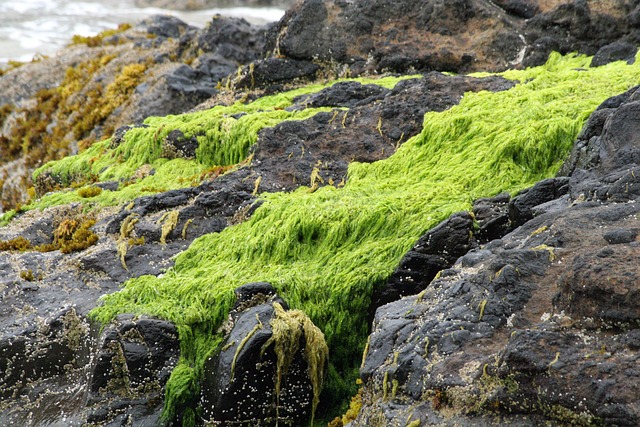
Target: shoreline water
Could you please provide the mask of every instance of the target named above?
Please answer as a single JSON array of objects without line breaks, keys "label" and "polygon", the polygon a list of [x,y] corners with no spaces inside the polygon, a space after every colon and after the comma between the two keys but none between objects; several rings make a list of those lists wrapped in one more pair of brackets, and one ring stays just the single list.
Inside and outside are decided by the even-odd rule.
[{"label": "shoreline water", "polygon": [[240,7],[220,8],[192,11],[181,11],[150,7],[136,8],[131,0],[117,0],[106,3],[94,0],[82,1],[58,0],[0,0],[0,15],[4,19],[0,26],[0,68],[12,61],[27,62],[40,55],[48,56],[52,55],[69,44],[73,35],[92,36],[102,31],[115,28],[122,23],[134,24],[149,16],[160,14],[173,15],[191,25],[202,28],[215,15],[243,18],[252,23],[260,25],[279,20],[284,15],[284,10],[271,7]]}]

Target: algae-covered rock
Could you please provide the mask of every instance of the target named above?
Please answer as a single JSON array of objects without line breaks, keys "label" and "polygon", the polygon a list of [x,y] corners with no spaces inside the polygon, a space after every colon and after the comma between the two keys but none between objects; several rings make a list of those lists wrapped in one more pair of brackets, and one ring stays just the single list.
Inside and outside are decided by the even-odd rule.
[{"label": "algae-covered rock", "polygon": [[[627,2],[473,1],[402,3],[316,0],[298,3],[274,29],[265,48],[264,30],[238,20],[216,18],[201,31],[170,17],[155,18],[93,38],[77,38],[66,64],[27,88],[25,83],[37,62],[3,74],[0,84],[19,106],[0,109],[3,131],[25,125],[21,117],[37,117],[25,149],[14,140],[1,148],[11,155],[15,194],[30,183],[19,178],[40,161],[78,149],[78,153],[36,170],[32,202],[3,216],[0,231],[0,365],[6,397],[0,407],[0,423],[25,425],[64,424],[111,425],[306,424],[315,412],[318,423],[332,419],[356,392],[356,374],[364,347],[363,386],[344,419],[357,425],[614,424],[637,424],[637,332],[636,245],[640,230],[635,221],[638,194],[637,101],[638,65],[626,60],[591,69],[592,58],[552,55],[543,67],[472,76],[433,73],[336,80],[331,78],[366,72],[498,69],[546,59],[548,46],[582,49],[616,59],[616,42],[632,40],[634,30],[621,24],[637,15]],[[367,346],[370,315],[380,304],[420,292],[380,308]],[[602,100],[625,89],[593,112],[572,148],[583,122]],[[189,109],[204,98],[208,99],[186,114],[144,118]],[[596,34],[607,22],[621,26]],[[560,177],[552,178],[568,154]],[[526,28],[541,47],[532,47]],[[66,63],[49,59],[41,67]],[[40,104],[40,115],[26,115]],[[117,99],[116,104],[91,101]]]},{"label": "algae-covered rock", "polygon": [[11,70],[0,76],[0,107],[9,107],[0,124],[0,200],[5,211],[28,200],[27,189],[32,186],[31,172],[46,162],[72,154],[110,135],[121,126],[139,123],[149,116],[175,114],[189,110],[218,92],[216,85],[241,65],[256,59],[263,46],[264,30],[241,19],[216,17],[203,29],[199,30],[173,17],[154,16],[134,25],[123,25],[116,31],[109,30],[93,38],[76,37],[73,44],[54,57],[42,59]]},{"label": "algae-covered rock", "polygon": [[[581,154],[575,154],[569,161],[572,176],[556,179],[569,186],[570,203],[561,203],[554,209],[539,210],[535,217],[520,221],[522,225],[509,234],[461,257],[451,269],[445,270],[421,294],[378,308],[361,371],[364,383],[362,409],[353,425],[402,425],[408,419],[418,425],[537,425],[548,423],[559,425],[636,425],[640,419],[640,372],[637,368],[639,356],[632,343],[640,322],[636,268],[625,261],[637,258],[637,218],[640,206],[634,184],[628,179],[638,168],[633,155],[639,144],[626,136],[636,123],[634,89],[602,105],[611,109],[600,131],[584,130],[581,137],[594,138],[601,159],[588,171],[574,168]],[[541,203],[562,196],[553,181],[542,181],[522,196]],[[596,113],[585,129],[593,129],[601,121]],[[531,198],[532,190],[547,196]],[[574,147],[584,146],[584,138],[574,143]]]}]

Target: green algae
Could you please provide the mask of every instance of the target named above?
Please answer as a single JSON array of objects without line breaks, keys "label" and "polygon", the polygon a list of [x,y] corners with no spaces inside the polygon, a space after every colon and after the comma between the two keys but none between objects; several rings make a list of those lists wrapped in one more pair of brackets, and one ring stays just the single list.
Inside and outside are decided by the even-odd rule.
[{"label": "green algae", "polygon": [[459,105],[441,113],[427,113],[421,134],[409,140],[389,159],[369,164],[351,163],[347,184],[341,189],[325,186],[312,193],[303,188],[291,193],[262,194],[264,203],[247,222],[198,239],[176,259],[175,267],[160,278],[148,276],[128,281],[121,292],[106,296],[93,315],[104,324],[120,313],[150,314],[176,322],[181,336],[181,359],[168,384],[165,412],[170,417],[176,413],[173,401],[186,398],[177,395],[173,384],[183,381],[181,371],[189,366],[200,379],[203,361],[220,343],[216,329],[225,318],[234,298],[233,289],[249,281],[270,281],[291,307],[303,310],[324,333],[330,349],[330,365],[326,390],[332,390],[333,398],[344,399],[351,391],[344,384],[336,386],[339,376],[352,378],[367,336],[366,318],[373,289],[383,283],[419,236],[452,213],[470,209],[472,200],[506,191],[515,192],[556,173],[587,117],[603,100],[640,83],[640,67],[619,62],[598,68],[589,68],[590,58],[573,56],[562,57],[553,54],[545,66],[503,73],[505,77],[523,82],[509,91],[497,93],[467,93]]},{"label": "green algae", "polygon": [[[49,191],[90,182],[121,181],[118,191],[105,191],[89,201],[96,206],[109,206],[118,205],[142,196],[198,184],[202,179],[203,174],[213,167],[232,166],[244,161],[247,157],[251,146],[255,144],[260,130],[287,120],[303,120],[330,108],[320,108],[289,112],[284,109],[291,106],[295,97],[317,92],[342,80],[327,83],[311,85],[271,96],[262,97],[250,103],[237,102],[230,106],[218,106],[208,110],[172,116],[147,118],[143,127],[135,127],[127,131],[119,144],[112,138],[96,143],[77,155],[50,162],[36,170],[33,175],[34,182],[39,183],[39,178],[46,177],[53,185],[44,185],[40,192],[47,194],[23,208],[24,210],[47,207],[76,202],[86,202],[78,193],[70,189],[53,192]],[[199,144],[195,159],[170,159],[163,150],[163,143],[171,131],[181,131],[185,138],[196,138]],[[375,84],[382,87],[393,88],[398,81],[416,76],[404,76],[373,79],[356,79],[363,84]],[[144,166],[155,172],[151,175],[136,177]],[[0,217],[0,225],[6,225],[13,216]]]}]

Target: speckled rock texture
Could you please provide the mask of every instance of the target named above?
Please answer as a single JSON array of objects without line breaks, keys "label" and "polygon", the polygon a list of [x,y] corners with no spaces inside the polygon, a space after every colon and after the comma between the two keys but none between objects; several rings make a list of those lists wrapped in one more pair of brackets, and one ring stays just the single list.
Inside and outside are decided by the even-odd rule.
[{"label": "speckled rock texture", "polygon": [[139,7],[156,7],[177,10],[194,10],[227,7],[276,7],[285,9],[291,6],[295,0],[177,0],[134,0],[134,4]]},{"label": "speckled rock texture", "polygon": [[638,269],[633,261],[640,255],[639,235],[640,186],[638,182],[640,143],[636,134],[640,117],[637,87],[624,94],[605,101],[587,123],[562,171],[566,175],[542,182],[510,202],[509,208],[517,207],[528,216],[510,215],[514,230],[469,252],[417,294],[378,308],[361,373],[364,383],[363,406],[353,426],[437,425],[441,426],[528,425],[603,425],[636,426],[640,421],[640,377],[638,343],[640,320]]}]

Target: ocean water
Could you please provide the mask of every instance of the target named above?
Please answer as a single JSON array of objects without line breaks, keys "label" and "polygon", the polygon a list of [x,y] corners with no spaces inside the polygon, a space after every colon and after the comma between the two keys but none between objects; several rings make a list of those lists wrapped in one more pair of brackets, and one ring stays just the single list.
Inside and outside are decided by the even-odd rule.
[{"label": "ocean water", "polygon": [[173,15],[194,26],[203,27],[216,13],[225,16],[242,17],[255,24],[263,24],[280,19],[285,10],[274,8],[257,8],[239,7],[210,9],[198,11],[177,11],[155,8],[141,8],[135,7],[132,0],[82,0],[0,0],[0,65],[5,64],[10,60],[29,61],[36,55],[51,55],[69,43],[74,34],[91,36],[124,22],[133,23],[153,14],[168,14]]}]

